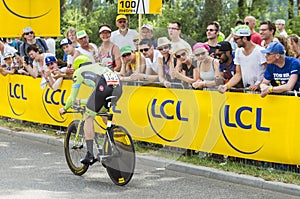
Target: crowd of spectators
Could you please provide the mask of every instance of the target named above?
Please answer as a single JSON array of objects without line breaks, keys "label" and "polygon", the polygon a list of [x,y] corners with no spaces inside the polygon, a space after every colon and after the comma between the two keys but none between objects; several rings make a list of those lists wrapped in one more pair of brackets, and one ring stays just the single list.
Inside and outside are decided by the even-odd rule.
[{"label": "crowd of spectators", "polygon": [[[51,89],[58,89],[63,78],[71,78],[74,71],[73,61],[76,57],[83,54],[89,56],[93,63],[101,63],[119,74],[121,80],[125,82],[154,82],[168,88],[175,88],[181,84],[181,88],[202,89],[207,88],[218,89],[221,94],[233,87],[238,88],[246,88],[252,91],[261,92],[262,97],[271,92],[278,93],[293,90],[299,91],[300,80],[299,76],[300,70],[300,41],[298,35],[294,34],[288,35],[285,29],[285,20],[279,19],[274,22],[269,20],[261,22],[258,26],[256,19],[252,16],[248,16],[243,20],[238,20],[227,39],[222,32],[220,24],[214,21],[207,24],[206,35],[207,41],[190,44],[181,37],[182,25],[177,21],[170,22],[166,28],[169,35],[155,39],[154,30],[150,24],[144,24],[139,31],[129,28],[129,21],[125,15],[117,15],[115,24],[118,29],[113,31],[109,24],[100,25],[97,33],[102,42],[98,45],[89,41],[89,36],[85,30],[77,30],[71,26],[66,32],[65,37],[57,41],[49,37],[40,38],[35,36],[34,30],[30,27],[24,27],[21,39],[15,38],[2,38],[0,42],[0,50],[1,64],[0,71],[1,75],[16,74],[30,75],[34,78],[41,77],[41,86],[42,90],[48,84]],[[64,57],[55,57],[55,42],[59,42],[59,46],[64,52]]]}]

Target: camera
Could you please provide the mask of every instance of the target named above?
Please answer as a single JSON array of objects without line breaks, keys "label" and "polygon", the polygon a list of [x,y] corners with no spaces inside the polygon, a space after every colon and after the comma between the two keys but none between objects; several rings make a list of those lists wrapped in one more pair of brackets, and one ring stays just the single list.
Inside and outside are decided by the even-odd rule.
[{"label": "camera", "polygon": [[25,56],[24,59],[25,62],[28,66],[30,63],[30,61],[28,56]]}]

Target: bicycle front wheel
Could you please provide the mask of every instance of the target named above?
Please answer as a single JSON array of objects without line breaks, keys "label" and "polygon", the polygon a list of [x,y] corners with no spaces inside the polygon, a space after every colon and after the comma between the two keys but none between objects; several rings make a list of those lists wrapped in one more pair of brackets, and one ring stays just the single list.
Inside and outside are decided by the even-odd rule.
[{"label": "bicycle front wheel", "polygon": [[80,161],[85,155],[87,151],[84,144],[85,144],[84,134],[83,129],[83,123],[82,123],[78,137],[76,139],[76,134],[79,123],[79,122],[80,121],[76,120],[69,125],[65,139],[64,144],[65,157],[68,165],[71,171],[76,175],[80,176],[84,174],[88,169],[89,165],[82,164]]},{"label": "bicycle front wheel", "polygon": [[115,126],[110,129],[111,138],[113,138],[112,142],[114,146],[114,150],[112,152],[112,148],[107,138],[105,139],[103,148],[105,155],[111,155],[111,158],[104,163],[103,163],[106,167],[107,172],[112,181],[117,185],[122,186],[127,184],[131,179],[133,175],[135,167],[135,150],[133,141],[130,135],[124,127],[120,126]]}]

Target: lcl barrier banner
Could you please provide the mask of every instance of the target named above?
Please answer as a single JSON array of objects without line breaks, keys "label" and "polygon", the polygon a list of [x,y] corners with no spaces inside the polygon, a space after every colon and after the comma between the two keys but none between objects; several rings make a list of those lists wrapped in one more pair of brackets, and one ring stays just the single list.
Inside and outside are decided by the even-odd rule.
[{"label": "lcl barrier banner", "polygon": [[[216,91],[210,91],[171,89],[153,87],[133,86],[124,86],[122,96],[113,110],[117,123],[126,127],[135,140],[139,140],[172,146],[238,157],[264,161],[291,164],[300,164],[300,140],[298,120],[300,111],[300,98],[291,96],[274,96],[270,95],[262,98],[257,94],[228,92],[222,95]],[[28,76],[14,75],[9,75],[5,77],[0,76],[0,115],[30,121],[55,125],[66,126],[77,117],[72,114],[60,116],[58,112],[59,108],[63,106],[70,92],[72,80],[64,80],[60,90],[54,91],[47,87],[43,91],[40,87],[40,78],[34,79]],[[81,98],[89,95],[85,86],[80,93]]]}]

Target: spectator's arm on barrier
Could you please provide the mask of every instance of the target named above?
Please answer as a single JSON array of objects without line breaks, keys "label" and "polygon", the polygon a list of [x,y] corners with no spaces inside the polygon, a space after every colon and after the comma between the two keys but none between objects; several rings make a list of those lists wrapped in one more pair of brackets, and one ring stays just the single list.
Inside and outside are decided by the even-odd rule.
[{"label": "spectator's arm on barrier", "polygon": [[164,86],[168,88],[171,87],[171,83],[170,82],[166,80],[164,73],[163,66],[163,57],[159,57],[158,60],[158,74],[159,82],[161,82]]},{"label": "spectator's arm on barrier", "polygon": [[232,87],[239,83],[239,81],[240,81],[242,77],[240,65],[236,65],[236,72],[234,76],[224,85],[220,85],[218,88],[219,92],[222,93],[226,92],[228,90]]}]

